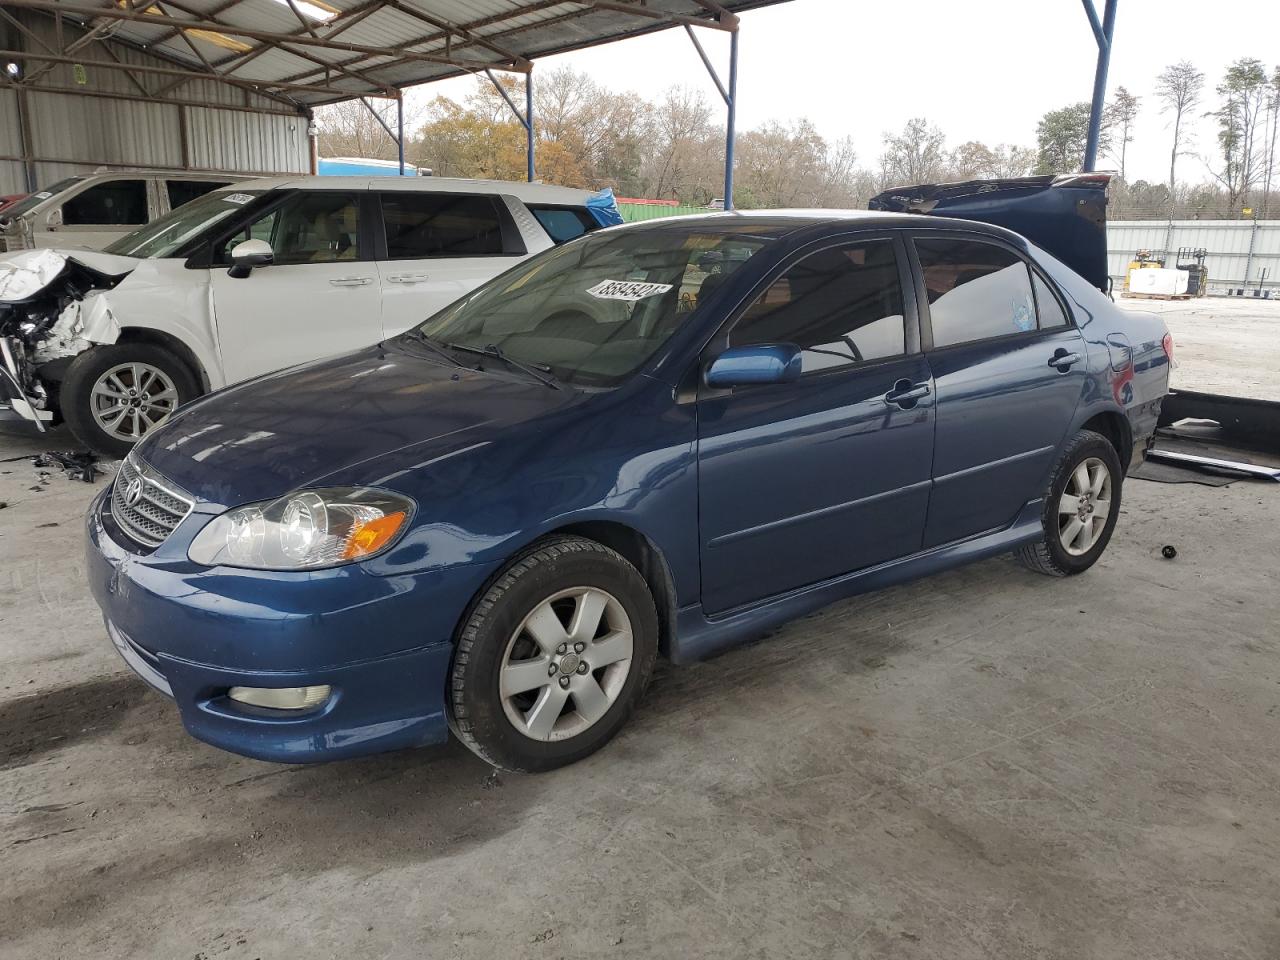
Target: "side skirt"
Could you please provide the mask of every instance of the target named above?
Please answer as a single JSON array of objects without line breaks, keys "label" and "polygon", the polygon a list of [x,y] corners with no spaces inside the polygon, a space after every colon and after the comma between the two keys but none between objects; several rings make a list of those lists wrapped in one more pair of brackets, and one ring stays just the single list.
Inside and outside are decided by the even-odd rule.
[{"label": "side skirt", "polygon": [[1014,523],[1007,528],[934,548],[792,591],[751,606],[734,610],[709,619],[698,603],[679,609],[677,616],[677,628],[671,643],[670,660],[677,664],[694,662],[729,649],[785,623],[850,596],[877,590],[1008,552],[1041,536],[1042,500],[1036,499],[1025,504]]}]

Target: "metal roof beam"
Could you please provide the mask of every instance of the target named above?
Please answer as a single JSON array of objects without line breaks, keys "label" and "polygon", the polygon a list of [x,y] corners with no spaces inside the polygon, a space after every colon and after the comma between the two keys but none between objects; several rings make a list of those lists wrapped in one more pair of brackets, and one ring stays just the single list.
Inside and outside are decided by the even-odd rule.
[{"label": "metal roof beam", "polygon": [[699,1],[700,5],[708,9],[719,8],[721,20],[717,20],[679,14],[636,5],[631,3],[609,2],[602,0],[582,0],[583,5],[592,8],[668,22],[672,24],[705,27],[731,32],[737,30],[738,18],[716,4],[709,6]]},{"label": "metal roof beam", "polygon": [[[399,60],[426,62],[477,70],[500,65],[492,62],[472,61],[399,49],[392,52],[387,49],[303,35],[258,30],[227,24],[207,21],[179,19],[163,15],[156,15],[117,8],[96,8],[63,3],[58,0],[4,0],[7,6],[40,10],[51,13],[60,10],[64,13],[91,19],[101,17],[148,25],[171,26],[181,30],[196,29],[259,40],[276,46],[282,43],[361,54],[371,57],[394,57]],[[503,67],[507,69],[520,69],[514,65]]]}]

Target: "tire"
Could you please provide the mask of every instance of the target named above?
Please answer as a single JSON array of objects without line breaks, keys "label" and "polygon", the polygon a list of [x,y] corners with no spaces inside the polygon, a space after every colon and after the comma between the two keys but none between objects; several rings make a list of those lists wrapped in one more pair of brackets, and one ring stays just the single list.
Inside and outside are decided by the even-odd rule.
[{"label": "tire", "polygon": [[[448,697],[451,729],[468,748],[495,767],[516,772],[542,772],[575,762],[603,747],[624,725],[646,687],[657,656],[658,622],[652,595],[637,569],[610,548],[589,539],[564,537],[538,543],[516,559],[491,583],[471,606],[460,630],[450,675]],[[619,656],[626,650],[623,627],[630,630],[629,658]],[[597,629],[591,630],[591,613],[599,608]],[[580,629],[573,626],[579,614],[587,618]]]},{"label": "tire", "polygon": [[[201,393],[196,376],[185,363],[169,350],[150,343],[125,343],[95,347],[76,356],[68,367],[59,391],[59,405],[63,416],[77,439],[99,454],[116,459],[124,457],[141,437],[167,420],[178,407],[196,398]],[[132,398],[127,392],[140,385],[142,389]],[[122,407],[121,411],[114,420],[112,411]]]},{"label": "tire", "polygon": [[[1015,555],[1029,570],[1051,576],[1064,576],[1082,573],[1098,560],[1111,538],[1120,510],[1123,472],[1117,453],[1109,440],[1097,433],[1085,430],[1078,433],[1069,441],[1056,462],[1044,498],[1041,538],[1015,550]],[[1079,494],[1085,476],[1090,481],[1084,485],[1089,494],[1087,505]],[[1107,505],[1105,516],[1099,525],[1098,516],[1102,503]],[[1076,506],[1075,512],[1068,512],[1067,507]],[[1105,470],[1105,483],[1099,479]]]}]

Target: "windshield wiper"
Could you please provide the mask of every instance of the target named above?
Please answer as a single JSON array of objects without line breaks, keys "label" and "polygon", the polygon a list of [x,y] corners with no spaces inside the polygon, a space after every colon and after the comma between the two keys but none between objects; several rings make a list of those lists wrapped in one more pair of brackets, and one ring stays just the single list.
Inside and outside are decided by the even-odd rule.
[{"label": "windshield wiper", "polygon": [[436,354],[455,366],[466,367],[464,363],[447,351],[445,347],[433,340],[419,329],[415,328],[406,332],[404,336],[427,347]]},{"label": "windshield wiper", "polygon": [[522,371],[550,388],[558,390],[562,388],[560,383],[553,377],[549,375],[550,368],[539,364],[535,364],[517,359],[508,355],[496,344],[487,344],[484,348],[453,343],[444,343],[446,347],[465,352],[494,357],[513,367]]}]

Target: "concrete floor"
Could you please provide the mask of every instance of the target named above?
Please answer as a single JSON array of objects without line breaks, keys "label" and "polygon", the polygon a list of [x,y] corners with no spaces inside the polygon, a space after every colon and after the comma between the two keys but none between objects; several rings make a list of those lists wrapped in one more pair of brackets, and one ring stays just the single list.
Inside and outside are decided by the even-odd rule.
[{"label": "concrete floor", "polygon": [[[172,706],[127,673],[108,643],[82,583],[78,521],[95,489],[17,461],[0,468],[0,672],[0,958],[320,958],[870,957],[909,958],[1270,958],[1280,956],[1280,590],[1280,490],[1248,481],[1223,488],[1130,481],[1114,541],[1097,568],[1073,580],[1047,580],[1003,558],[831,607],[756,644],[695,667],[661,670],[630,727],[600,755],[550,776],[498,776],[457,745],[310,768],[274,766],[225,754],[186,737]],[[64,434],[37,441],[0,433],[0,459],[71,444]]]}]

